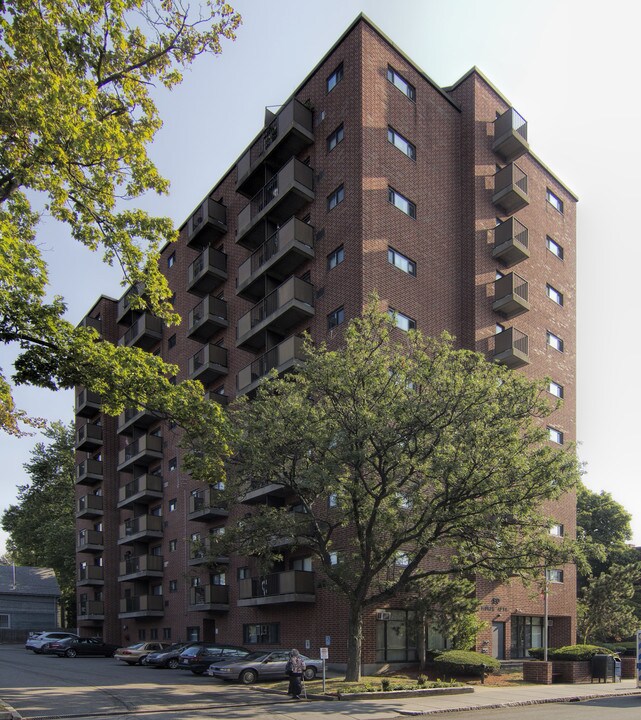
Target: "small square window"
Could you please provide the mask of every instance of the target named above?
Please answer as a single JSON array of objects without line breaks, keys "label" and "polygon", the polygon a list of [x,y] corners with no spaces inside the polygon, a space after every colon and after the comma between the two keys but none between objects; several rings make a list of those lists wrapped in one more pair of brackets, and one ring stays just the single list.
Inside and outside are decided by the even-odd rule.
[{"label": "small square window", "polygon": [[396,553],[395,561],[395,565],[401,567],[407,567],[409,564],[409,556],[404,552],[400,551]]},{"label": "small square window", "polygon": [[333,311],[327,315],[327,329],[330,330],[344,322],[344,307],[342,306]]},{"label": "small square window", "polygon": [[168,466],[168,470],[171,471],[175,471],[177,468],[177,459],[176,457],[169,459]]},{"label": "small square window", "polygon": [[327,256],[327,268],[329,271],[344,261],[344,247],[345,246],[341,245],[333,251]]},{"label": "small square window", "polygon": [[176,256],[175,252],[174,251],[167,259],[167,264],[168,268],[170,268],[175,264]]},{"label": "small square window", "polygon": [[177,338],[176,339],[176,334],[174,334],[168,338],[168,348],[170,349],[176,346]]},{"label": "small square window", "polygon": [[548,392],[558,398],[564,398],[564,390],[563,386],[553,381],[549,381]]},{"label": "small square window", "polygon": [[565,536],[564,535],[564,526],[565,525],[556,523],[557,524],[553,524],[550,528],[550,534],[554,536],[561,537]]},{"label": "small square window", "polygon": [[329,195],[327,199],[327,210],[330,211],[334,208],[340,203],[344,200],[344,187],[345,186],[341,185]]},{"label": "small square window", "polygon": [[564,579],[563,578],[563,570],[559,569],[547,569],[547,578],[549,582],[558,583],[563,583]]},{"label": "small square window", "polygon": [[169,551],[172,552],[176,551],[177,549],[177,539],[171,539],[169,542]]},{"label": "small square window", "polygon": [[177,580],[170,580],[168,590],[169,588],[169,593],[173,593],[177,592],[178,588],[178,585]]},{"label": "small square window", "polygon": [[249,567],[244,566],[242,567],[238,567],[237,570],[237,578],[238,580],[249,579],[251,576]]},{"label": "small square window", "polygon": [[388,141],[411,159],[416,161],[416,147],[393,128],[388,125]]},{"label": "small square window", "polygon": [[560,352],[564,352],[564,344],[563,340],[554,334],[549,331],[548,330],[546,334],[547,340],[547,344],[551,347]]},{"label": "small square window", "polygon": [[557,304],[563,307],[564,301],[563,294],[559,291],[549,284],[546,284],[546,292],[547,296]]},{"label": "small square window", "polygon": [[330,565],[334,566],[338,564],[339,560],[337,552],[331,552],[329,553]]},{"label": "small square window", "polygon": [[341,62],[338,66],[328,77],[326,83],[327,93],[331,92],[336,86],[343,78],[344,72],[343,63]]},{"label": "small square window", "polygon": [[330,153],[344,138],[344,127],[342,122],[335,131],[328,136],[327,141],[327,149]]},{"label": "small square window", "polygon": [[402,92],[411,100],[415,102],[416,98],[416,92],[415,87],[408,82],[400,73],[390,66],[388,66],[387,75],[388,82],[390,82]]},{"label": "small square window", "polygon": [[564,205],[562,200],[553,192],[548,188],[546,192],[546,196],[547,202],[555,208],[559,213],[563,214],[564,210]]},{"label": "small square window", "polygon": [[388,262],[409,275],[416,276],[416,263],[391,247],[388,247]]},{"label": "small square window", "polygon": [[396,207],[412,218],[416,220],[416,205],[410,200],[397,191],[390,187],[388,187],[388,201]]},{"label": "small square window", "polygon": [[163,640],[171,640],[171,627],[166,627],[164,628],[163,629]]},{"label": "small square window", "polygon": [[156,628],[151,628],[150,631],[150,640],[157,640],[158,638],[158,629]]},{"label": "small square window", "polygon": [[563,247],[554,240],[548,236],[546,238],[546,246],[549,251],[557,257],[563,261],[564,256],[564,252]]},{"label": "small square window", "polygon": [[145,641],[146,639],[146,629],[139,629],[138,632],[138,637],[139,641]]},{"label": "small square window", "polygon": [[396,327],[404,331],[415,330],[416,328],[416,321],[408,316],[393,309],[394,308],[389,308],[388,313],[395,323]]},{"label": "small square window", "polygon": [[177,499],[171,499],[168,504],[168,508],[169,512],[173,512],[176,511],[177,507]]},{"label": "small square window", "polygon": [[337,507],[338,501],[338,497],[336,493],[331,493],[328,497],[328,506],[329,508],[333,508]]},{"label": "small square window", "polygon": [[548,426],[548,430],[549,436],[550,441],[560,445],[564,444],[564,437],[563,432],[555,428]]},{"label": "small square window", "polygon": [[495,323],[495,334],[499,334],[502,332],[506,329],[505,326],[499,323]]}]

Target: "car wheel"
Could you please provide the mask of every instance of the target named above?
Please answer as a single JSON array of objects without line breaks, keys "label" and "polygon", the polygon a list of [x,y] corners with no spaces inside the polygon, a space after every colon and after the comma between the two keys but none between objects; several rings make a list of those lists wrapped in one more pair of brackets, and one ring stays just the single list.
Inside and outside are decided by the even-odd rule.
[{"label": "car wheel", "polygon": [[167,663],[167,667],[170,669],[175,669],[177,668],[179,663],[177,658],[171,658]]},{"label": "car wheel", "polygon": [[139,658],[137,662],[138,665],[142,665],[146,657],[147,656],[143,656]]},{"label": "car wheel", "polygon": [[257,681],[258,673],[254,670],[244,670],[240,675],[240,681],[244,684],[252,684]]},{"label": "car wheel", "polygon": [[76,657],[77,655],[77,651],[73,648],[68,648],[65,652],[65,657],[72,658]]},{"label": "car wheel", "polygon": [[306,668],[303,674],[304,679],[310,681],[314,679],[316,675],[316,669],[313,667],[309,667],[307,668]]}]

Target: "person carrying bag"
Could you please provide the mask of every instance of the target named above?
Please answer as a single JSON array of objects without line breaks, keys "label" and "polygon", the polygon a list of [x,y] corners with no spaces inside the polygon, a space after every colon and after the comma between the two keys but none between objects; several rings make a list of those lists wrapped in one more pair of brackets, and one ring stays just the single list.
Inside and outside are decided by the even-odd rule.
[{"label": "person carrying bag", "polygon": [[297,649],[292,649],[290,653],[288,662],[286,666],[286,673],[290,679],[288,692],[295,700],[299,700],[302,690],[302,684],[303,674],[306,668],[306,665]]}]

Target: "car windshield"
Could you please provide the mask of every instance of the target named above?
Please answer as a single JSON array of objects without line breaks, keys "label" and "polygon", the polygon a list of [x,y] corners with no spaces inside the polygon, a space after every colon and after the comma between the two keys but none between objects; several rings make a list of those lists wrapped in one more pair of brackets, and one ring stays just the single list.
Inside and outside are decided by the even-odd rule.
[{"label": "car windshield", "polygon": [[186,656],[196,656],[201,648],[200,646],[190,646],[192,647],[187,648],[182,654]]},{"label": "car windshield", "polygon": [[184,643],[175,643],[167,647],[162,649],[162,652],[167,652],[176,651],[186,647]]}]

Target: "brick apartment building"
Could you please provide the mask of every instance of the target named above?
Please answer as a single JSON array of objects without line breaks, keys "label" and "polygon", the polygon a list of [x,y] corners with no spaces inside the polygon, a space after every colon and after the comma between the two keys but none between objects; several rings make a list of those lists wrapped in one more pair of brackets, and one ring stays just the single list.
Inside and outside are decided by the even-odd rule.
[{"label": "brick apartment building", "polygon": [[[178,327],[164,328],[158,319],[130,309],[126,293],[119,301],[102,296],[82,321],[97,328],[105,339],[147,349],[180,366],[178,379],[200,379],[212,400],[225,404],[236,395],[251,393],[270,368],[285,371],[298,361],[301,331],[326,340],[333,327],[357,315],[373,290],[398,313],[398,325],[433,335],[449,330],[463,347],[474,349],[532,378],[551,377],[549,392],[565,401],[549,420],[550,442],[567,443],[575,438],[575,196],[529,149],[526,123],[505,98],[475,67],[449,88],[440,88],[367,19],[359,16],[275,115],[267,112],[265,126],[204,200],[182,226],[179,241],[163,250],[161,262],[184,322]],[[83,634],[101,633],[111,641],[211,639],[245,645],[296,646],[314,655],[329,642],[332,662],[346,661],[346,611],[337,595],[325,587],[302,550],[290,554],[268,577],[255,577],[250,558],[224,558],[225,572],[211,572],[192,543],[222,529],[228,514],[216,506],[216,488],[199,489],[182,470],[177,431],[146,410],[126,412],[118,419],[100,414],[100,398],[81,388],[77,391],[77,542],[79,625]],[[479,582],[480,616],[489,622],[477,648],[501,658],[523,657],[528,647],[542,645],[543,603],[541,588]],[[364,665],[414,659],[411,610],[375,609],[365,620]],[[575,571],[570,565],[549,572],[550,643],[572,643],[575,633]],[[556,535],[575,533],[575,499],[569,495],[549,509]],[[245,497],[245,502],[292,502],[280,486],[268,485]]]}]

